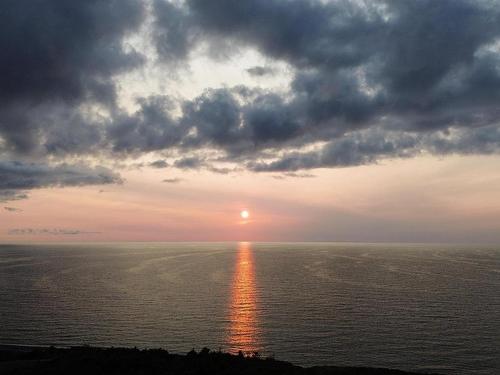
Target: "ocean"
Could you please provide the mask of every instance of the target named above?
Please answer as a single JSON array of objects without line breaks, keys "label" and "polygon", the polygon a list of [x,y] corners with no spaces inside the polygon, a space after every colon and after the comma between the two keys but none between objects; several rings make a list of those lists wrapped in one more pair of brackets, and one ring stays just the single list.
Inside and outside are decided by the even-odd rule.
[{"label": "ocean", "polygon": [[112,244],[0,245],[0,344],[69,346],[74,345],[157,347],[180,353],[205,347],[233,352],[256,352],[305,366],[323,365],[384,367],[447,374],[500,374],[500,246],[313,243],[117,243]]}]

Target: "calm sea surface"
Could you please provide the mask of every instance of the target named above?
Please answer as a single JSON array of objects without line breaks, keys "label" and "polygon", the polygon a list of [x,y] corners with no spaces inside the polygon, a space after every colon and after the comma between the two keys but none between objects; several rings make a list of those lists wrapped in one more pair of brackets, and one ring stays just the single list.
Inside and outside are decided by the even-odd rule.
[{"label": "calm sea surface", "polygon": [[37,345],[76,345],[162,347],[174,352],[183,352],[204,346],[231,351],[257,351],[302,365],[353,365],[389,367],[410,370],[439,372],[445,374],[500,374],[500,248],[481,246],[404,245],[248,243],[172,244],[136,244],[16,245],[0,245],[0,344]]}]

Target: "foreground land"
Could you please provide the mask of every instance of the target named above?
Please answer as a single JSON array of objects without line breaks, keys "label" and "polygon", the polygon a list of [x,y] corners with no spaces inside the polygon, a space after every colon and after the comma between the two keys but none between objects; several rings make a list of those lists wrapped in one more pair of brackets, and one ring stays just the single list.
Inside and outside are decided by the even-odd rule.
[{"label": "foreground land", "polygon": [[57,348],[26,348],[0,347],[0,374],[13,375],[65,374],[88,375],[106,374],[135,375],[157,374],[174,375],[194,375],[198,374],[223,375],[235,374],[248,375],[258,374],[325,375],[410,375],[411,373],[396,370],[384,369],[349,367],[316,367],[304,368],[270,358],[261,359],[258,355],[246,356],[242,354],[235,355],[219,352],[214,352],[204,349],[198,353],[192,351],[186,355],[171,354],[162,349],[148,350],[143,350],[124,348],[110,348],[106,349],[89,347]]}]

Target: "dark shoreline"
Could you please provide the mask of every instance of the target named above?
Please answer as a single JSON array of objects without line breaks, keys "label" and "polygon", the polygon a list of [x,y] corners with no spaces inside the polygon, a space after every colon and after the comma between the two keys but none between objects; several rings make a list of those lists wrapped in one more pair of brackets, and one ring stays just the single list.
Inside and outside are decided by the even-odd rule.
[{"label": "dark shoreline", "polygon": [[100,348],[87,346],[66,348],[0,345],[0,375],[74,374],[78,375],[111,374],[135,375],[158,374],[183,375],[208,374],[218,375],[241,374],[245,375],[262,374],[323,375],[415,375],[419,373],[380,368],[322,366],[318,366],[305,368],[271,358],[262,358],[257,354],[246,355],[242,353],[235,355],[217,351],[209,351],[206,347],[199,352],[191,351],[185,355],[169,353],[167,350],[159,349],[113,348]]}]

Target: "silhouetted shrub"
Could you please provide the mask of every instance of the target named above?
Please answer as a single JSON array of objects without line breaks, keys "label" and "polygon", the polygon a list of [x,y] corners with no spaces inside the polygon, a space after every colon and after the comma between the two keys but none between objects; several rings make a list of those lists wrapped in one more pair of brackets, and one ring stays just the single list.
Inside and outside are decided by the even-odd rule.
[{"label": "silhouetted shrub", "polygon": [[212,352],[207,348],[203,348],[198,354],[194,349],[185,355],[169,354],[166,350],[158,349],[140,350],[136,348],[110,348],[106,349],[87,347],[73,347],[68,349],[56,348],[25,350],[5,349],[0,351],[0,375],[7,375],[262,375],[409,375],[411,374],[395,370],[359,368],[323,367],[302,368],[289,363],[276,360],[272,357],[261,360],[258,351],[245,355],[241,350],[237,356],[220,352]]},{"label": "silhouetted shrub", "polygon": [[257,351],[255,351],[251,353],[250,357],[256,359],[260,359],[260,353]]}]

